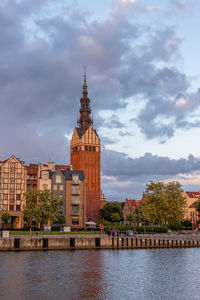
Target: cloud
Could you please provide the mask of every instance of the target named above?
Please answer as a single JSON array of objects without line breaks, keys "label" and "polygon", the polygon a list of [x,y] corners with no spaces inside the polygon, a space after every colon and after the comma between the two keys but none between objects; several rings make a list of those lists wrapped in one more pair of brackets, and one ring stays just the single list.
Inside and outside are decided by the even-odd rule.
[{"label": "cloud", "polygon": [[168,157],[161,157],[157,155],[152,155],[151,153],[147,153],[143,156],[139,158],[132,158],[124,153],[119,152],[112,150],[105,149],[102,151],[103,163],[102,165],[103,169],[103,175],[108,176],[114,176],[118,178],[132,178],[140,176],[147,176],[151,177],[151,175],[168,176],[174,176],[180,174],[188,174],[192,172],[200,169],[200,158],[196,158],[192,155],[189,155],[187,159],[183,158],[177,159],[171,159]]}]

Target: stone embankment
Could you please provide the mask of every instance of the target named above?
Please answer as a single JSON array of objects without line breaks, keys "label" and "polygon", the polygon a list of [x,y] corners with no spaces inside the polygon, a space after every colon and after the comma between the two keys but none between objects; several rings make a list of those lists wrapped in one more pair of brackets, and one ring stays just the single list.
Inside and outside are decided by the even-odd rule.
[{"label": "stone embankment", "polygon": [[200,235],[190,234],[189,235],[183,234],[184,235],[176,234],[139,234],[131,237],[127,236],[117,236],[113,237],[102,234],[102,235],[91,236],[87,235],[81,236],[76,235],[58,236],[50,236],[46,237],[40,236],[18,236],[6,238],[0,238],[0,251],[21,250],[59,250],[82,249],[134,249],[157,248],[171,248],[194,247],[200,247]]}]

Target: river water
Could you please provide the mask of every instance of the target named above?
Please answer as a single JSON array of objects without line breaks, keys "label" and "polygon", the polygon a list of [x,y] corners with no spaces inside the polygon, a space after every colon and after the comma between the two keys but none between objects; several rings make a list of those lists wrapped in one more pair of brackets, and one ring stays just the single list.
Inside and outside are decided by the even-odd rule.
[{"label": "river water", "polygon": [[40,299],[44,300],[55,299],[67,299],[71,300],[75,299],[111,299],[115,300],[120,299],[182,299],[200,299],[200,248],[185,249],[162,249],[130,250],[83,250],[23,252],[0,252],[0,299],[10,300],[14,299],[18,300]]}]

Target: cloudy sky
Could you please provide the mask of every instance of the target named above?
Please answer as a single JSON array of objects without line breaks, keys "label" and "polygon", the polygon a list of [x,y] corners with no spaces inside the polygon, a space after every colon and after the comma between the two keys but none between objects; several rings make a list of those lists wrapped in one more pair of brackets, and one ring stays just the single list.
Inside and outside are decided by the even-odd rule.
[{"label": "cloudy sky", "polygon": [[52,160],[58,163],[70,163],[69,143],[78,115],[83,79],[83,66],[87,65],[87,79],[94,123],[102,142],[102,188],[108,200],[124,201],[125,198],[140,199],[146,183],[152,180],[179,180],[186,190],[200,190],[200,62],[199,58],[200,48],[198,33],[200,26],[200,0],[194,0],[57,0],[0,0],[0,156],[5,159],[14,154],[27,162],[37,163]]}]

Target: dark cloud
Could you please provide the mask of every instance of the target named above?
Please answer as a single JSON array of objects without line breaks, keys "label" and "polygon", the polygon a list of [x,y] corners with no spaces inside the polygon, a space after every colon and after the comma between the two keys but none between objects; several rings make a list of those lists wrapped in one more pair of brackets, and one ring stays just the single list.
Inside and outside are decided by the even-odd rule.
[{"label": "dark cloud", "polygon": [[104,149],[102,152],[103,161],[102,165],[103,169],[103,175],[110,176],[114,176],[118,178],[128,178],[142,176],[150,176],[152,178],[153,175],[170,176],[174,176],[180,174],[180,173],[185,174],[190,173],[194,171],[200,170],[200,158],[195,158],[192,154],[186,159],[182,158],[175,160],[168,157],[161,157],[157,155],[152,155],[151,153],[147,153],[143,156],[139,158],[132,158],[124,153],[119,152],[112,150]]}]

